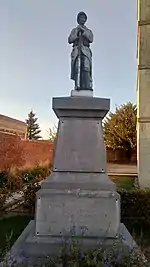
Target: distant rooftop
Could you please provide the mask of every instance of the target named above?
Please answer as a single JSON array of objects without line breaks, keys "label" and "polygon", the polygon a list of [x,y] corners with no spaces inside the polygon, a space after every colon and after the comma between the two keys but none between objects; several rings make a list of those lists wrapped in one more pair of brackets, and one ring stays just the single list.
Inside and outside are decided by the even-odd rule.
[{"label": "distant rooftop", "polygon": [[4,115],[0,114],[0,120],[7,119],[5,120],[10,121],[15,123],[19,123],[20,125],[23,124],[21,125],[26,125],[26,123],[17,119]]},{"label": "distant rooftop", "polygon": [[26,134],[27,127],[25,122],[21,121],[17,119],[13,118],[0,114],[0,132],[6,132],[13,133],[18,135],[25,136]]}]

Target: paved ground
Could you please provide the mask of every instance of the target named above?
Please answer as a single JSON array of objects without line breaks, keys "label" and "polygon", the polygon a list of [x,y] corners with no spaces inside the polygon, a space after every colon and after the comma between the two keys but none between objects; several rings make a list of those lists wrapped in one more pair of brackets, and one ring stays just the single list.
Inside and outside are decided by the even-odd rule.
[{"label": "paved ground", "polygon": [[118,164],[107,163],[107,168],[108,174],[121,175],[121,174],[128,175],[137,175],[137,167],[136,165],[132,165]]}]

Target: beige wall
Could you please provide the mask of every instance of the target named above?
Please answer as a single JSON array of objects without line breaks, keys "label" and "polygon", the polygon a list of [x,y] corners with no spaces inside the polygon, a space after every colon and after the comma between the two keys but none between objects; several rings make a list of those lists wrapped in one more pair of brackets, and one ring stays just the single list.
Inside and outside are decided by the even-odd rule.
[{"label": "beige wall", "polygon": [[138,121],[137,124],[137,158],[138,166],[139,182],[141,187],[150,187],[150,0],[138,0],[138,49],[137,47],[138,55],[138,69],[137,76],[138,74],[137,97],[137,105],[138,109],[137,116]]},{"label": "beige wall", "polygon": [[138,0],[138,21],[146,21],[150,20],[150,1],[148,0]]},{"label": "beige wall", "polygon": [[26,123],[9,117],[5,116],[0,114],[0,132],[4,132],[7,131],[5,132],[15,133],[17,134],[25,137],[27,128],[26,125]]}]

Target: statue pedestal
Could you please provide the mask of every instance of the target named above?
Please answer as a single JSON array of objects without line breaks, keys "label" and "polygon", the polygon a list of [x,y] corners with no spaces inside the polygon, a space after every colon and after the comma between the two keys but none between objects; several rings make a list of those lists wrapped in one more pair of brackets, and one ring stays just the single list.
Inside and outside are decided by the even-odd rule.
[{"label": "statue pedestal", "polygon": [[93,97],[93,90],[85,90],[81,89],[83,90],[72,90],[71,92],[71,96],[74,97]]},{"label": "statue pedestal", "polygon": [[110,99],[79,97],[65,97],[63,98],[53,98],[53,109],[59,119],[59,125],[55,144],[53,169],[52,174],[43,181],[41,188],[37,194],[35,221],[30,223],[12,248],[11,253],[19,255],[19,254],[30,262],[40,258],[44,259],[49,255],[58,254],[62,246],[62,236],[66,241],[72,236],[78,239],[82,240],[84,246],[93,248],[98,247],[101,241],[105,240],[104,244],[111,247],[121,233],[125,237],[124,248],[136,246],[132,238],[124,226],[120,222],[120,199],[115,185],[108,177],[106,171],[106,152],[104,144],[102,129],[102,120],[109,110],[110,104]]}]

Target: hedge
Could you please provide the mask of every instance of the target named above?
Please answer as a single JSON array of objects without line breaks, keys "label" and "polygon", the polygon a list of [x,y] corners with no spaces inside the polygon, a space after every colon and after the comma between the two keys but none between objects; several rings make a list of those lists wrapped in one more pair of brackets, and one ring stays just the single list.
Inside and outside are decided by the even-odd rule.
[{"label": "hedge", "polygon": [[8,171],[0,171],[0,188],[2,188],[4,187],[11,191],[17,190],[21,190],[23,185],[26,184],[36,182],[38,182],[44,179],[50,174],[51,170],[51,166],[49,165],[45,166],[36,166],[32,169],[17,170],[13,173],[12,173]]},{"label": "hedge", "polygon": [[23,182],[23,183],[27,183],[31,181],[40,181],[44,179],[50,174],[51,170],[51,166],[49,165],[45,166],[36,166],[32,169],[19,170],[17,173],[17,175],[21,177]]},{"label": "hedge", "polygon": [[32,169],[21,170],[17,170],[15,174],[14,172],[13,174],[8,171],[1,171],[0,174],[0,213],[5,211],[5,203],[7,199],[11,194],[12,193],[17,191],[24,190],[24,185],[27,185],[27,189],[24,193],[24,203],[25,201],[27,208],[29,205],[31,210],[35,209],[34,208],[35,196],[35,189],[33,188],[40,188],[34,184],[37,183],[44,179],[50,174],[51,170],[51,166],[49,165],[47,166],[37,166]]},{"label": "hedge", "polygon": [[23,207],[28,210],[32,213],[34,214],[35,208],[36,192],[42,187],[39,185],[40,184],[36,182],[36,183],[29,184],[25,190],[24,193],[24,200]]},{"label": "hedge", "polygon": [[134,224],[138,224],[143,226],[145,225],[150,227],[150,189],[141,190],[141,189],[135,189],[130,191],[124,190],[119,190],[118,193],[120,194],[121,198],[121,218],[122,222],[124,222],[128,221],[128,223]]}]

